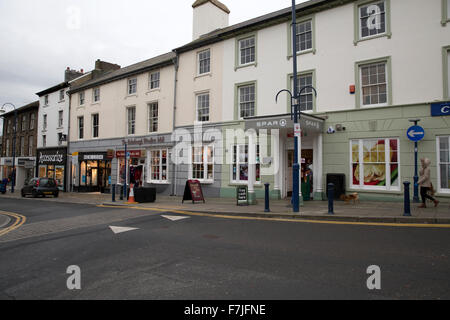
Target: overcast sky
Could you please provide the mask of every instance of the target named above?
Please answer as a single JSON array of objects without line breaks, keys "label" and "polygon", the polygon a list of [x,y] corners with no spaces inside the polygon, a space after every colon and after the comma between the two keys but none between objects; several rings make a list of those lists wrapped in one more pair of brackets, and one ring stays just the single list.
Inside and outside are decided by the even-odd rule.
[{"label": "overcast sky", "polygon": [[[12,102],[17,108],[38,99],[35,93],[64,81],[64,69],[69,68],[88,71],[94,68],[95,60],[99,59],[119,64],[123,67],[170,51],[192,40],[192,4],[195,0],[173,0],[167,1],[148,0],[0,0],[0,42],[2,46],[0,52],[0,106],[7,102]],[[230,25],[231,25],[291,6],[291,0],[222,0],[230,10]],[[297,4],[306,0],[296,0]]]}]

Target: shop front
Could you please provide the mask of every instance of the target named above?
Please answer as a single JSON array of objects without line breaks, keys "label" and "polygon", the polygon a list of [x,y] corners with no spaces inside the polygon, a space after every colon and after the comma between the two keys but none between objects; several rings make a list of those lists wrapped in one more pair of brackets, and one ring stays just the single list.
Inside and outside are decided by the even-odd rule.
[{"label": "shop front", "polygon": [[125,154],[125,150],[117,150],[116,153],[116,157],[118,160],[119,184],[123,185],[126,177],[127,177],[127,184],[132,184],[136,187],[140,187],[144,185],[144,172],[146,161],[146,154],[145,150],[131,150],[127,151],[128,155],[128,168],[126,165]]},{"label": "shop front", "polygon": [[[286,198],[292,196],[293,186],[294,142],[294,124],[289,114],[285,115],[265,116],[245,119],[245,130],[255,130],[258,136],[260,146],[257,155],[260,153],[262,171],[268,162],[273,169],[272,172],[265,170],[270,175],[264,179],[270,178],[271,182],[271,197],[275,199]],[[319,117],[302,113],[300,119],[300,133],[298,158],[301,170],[300,173],[300,183],[302,198],[304,200],[323,200],[322,161],[322,147],[324,124],[325,120]],[[267,144],[269,147],[267,152],[262,146],[261,137],[265,135],[270,137]]]},{"label": "shop front", "polygon": [[[20,190],[24,186],[26,182],[34,177],[36,157],[16,157],[15,160],[15,172],[16,170],[15,189]],[[2,179],[7,178],[11,180],[13,173],[14,168],[13,163],[13,157],[5,157],[1,159],[0,163],[2,175]]]},{"label": "shop front", "polygon": [[84,153],[80,152],[78,155],[78,181],[75,181],[74,185],[74,190],[80,192],[98,192],[107,193],[110,191],[111,183],[111,160],[108,156],[107,152],[88,152]]},{"label": "shop front", "polygon": [[67,148],[54,148],[50,149],[37,149],[37,168],[36,177],[42,177],[53,178],[57,181],[58,187],[61,191],[66,191],[65,180],[66,175],[67,157]]}]

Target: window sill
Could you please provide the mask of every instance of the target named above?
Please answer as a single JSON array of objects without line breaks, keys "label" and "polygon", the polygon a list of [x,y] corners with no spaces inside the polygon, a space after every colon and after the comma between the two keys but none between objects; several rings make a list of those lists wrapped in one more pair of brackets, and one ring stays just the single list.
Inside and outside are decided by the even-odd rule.
[{"label": "window sill", "polygon": [[[304,55],[312,53],[314,56],[316,53],[316,49],[309,49],[307,50],[301,51],[296,53],[297,56]],[[291,54],[289,54],[287,57],[288,61],[289,60],[294,56]]]},{"label": "window sill", "polygon": [[195,179],[192,178],[188,180],[197,180],[201,183],[200,184],[206,185],[210,185],[214,184],[214,180]]},{"label": "window sill", "polygon": [[[248,182],[242,182],[232,181],[227,185],[230,186],[248,186]],[[254,187],[261,188],[263,185],[261,181],[257,181],[257,183],[255,180],[254,185]]]},{"label": "window sill", "polygon": [[212,73],[210,72],[206,72],[208,73],[198,74],[194,77],[194,80],[196,80],[200,78],[207,77],[212,77]]},{"label": "window sill", "polygon": [[169,185],[172,183],[169,181],[147,181],[148,184],[161,185]]},{"label": "window sill", "polygon": [[98,105],[102,102],[101,101],[98,101],[91,103],[91,105]]},{"label": "window sill", "polygon": [[235,71],[238,71],[236,70],[252,66],[257,67],[257,62],[251,62],[253,63],[249,63],[244,65],[239,65],[235,66]]},{"label": "window sill", "polygon": [[132,98],[136,98],[139,96],[136,94],[128,94],[127,97],[126,95],[124,99]]},{"label": "window sill", "polygon": [[356,40],[355,39],[353,43],[355,47],[356,45],[357,47],[358,43],[374,39],[378,38],[387,37],[389,39],[391,39],[392,35],[392,33],[388,32],[386,33],[380,34],[372,36],[370,36]]},{"label": "window sill", "polygon": [[149,89],[146,93],[147,95],[152,93],[159,92],[162,90],[159,88],[155,88],[153,89]]},{"label": "window sill", "polygon": [[400,189],[396,189],[386,190],[386,189],[382,187],[376,188],[378,187],[367,187],[349,186],[351,187],[347,190],[350,192],[350,191],[355,192],[369,192],[376,193],[395,194],[402,194],[402,192]]}]

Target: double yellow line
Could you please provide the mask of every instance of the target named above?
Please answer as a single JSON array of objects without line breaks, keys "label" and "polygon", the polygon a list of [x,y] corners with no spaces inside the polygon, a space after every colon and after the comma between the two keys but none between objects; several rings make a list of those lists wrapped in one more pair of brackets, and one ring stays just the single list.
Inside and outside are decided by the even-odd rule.
[{"label": "double yellow line", "polygon": [[2,236],[18,228],[23,225],[26,221],[26,217],[22,215],[14,213],[2,211],[0,211],[0,214],[6,215],[11,217],[15,219],[14,223],[10,226],[2,230],[0,230],[0,236]]}]

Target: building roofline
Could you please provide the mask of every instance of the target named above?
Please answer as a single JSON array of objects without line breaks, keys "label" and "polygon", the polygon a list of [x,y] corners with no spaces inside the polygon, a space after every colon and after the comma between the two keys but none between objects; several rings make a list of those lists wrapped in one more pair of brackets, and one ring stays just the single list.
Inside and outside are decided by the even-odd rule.
[{"label": "building roofline", "polygon": [[36,93],[36,95],[38,95],[40,97],[47,94],[52,93],[65,88],[68,87],[69,87],[69,82],[63,82],[44,90]]},{"label": "building roofline", "polygon": [[[285,22],[290,21],[292,14],[291,6],[287,8],[283,9],[248,20],[239,23],[231,26],[215,30],[207,34],[201,36],[200,38],[175,49],[173,51],[177,53],[182,53],[207,45],[222,41],[233,37],[237,35],[264,28],[268,26],[274,25]],[[310,0],[296,5],[297,18],[300,15],[309,15],[314,12],[322,11],[328,9],[356,1],[357,0]]]},{"label": "building roofline", "polygon": [[[174,64],[174,58],[177,56],[172,52],[170,52],[127,66],[120,69],[109,72],[98,78],[88,81],[77,87],[72,88],[68,93],[71,94],[84,90],[102,85],[126,78],[135,75],[147,72],[156,69],[170,65]],[[152,59],[156,62],[151,63]],[[140,67],[138,66],[143,65]]]}]

